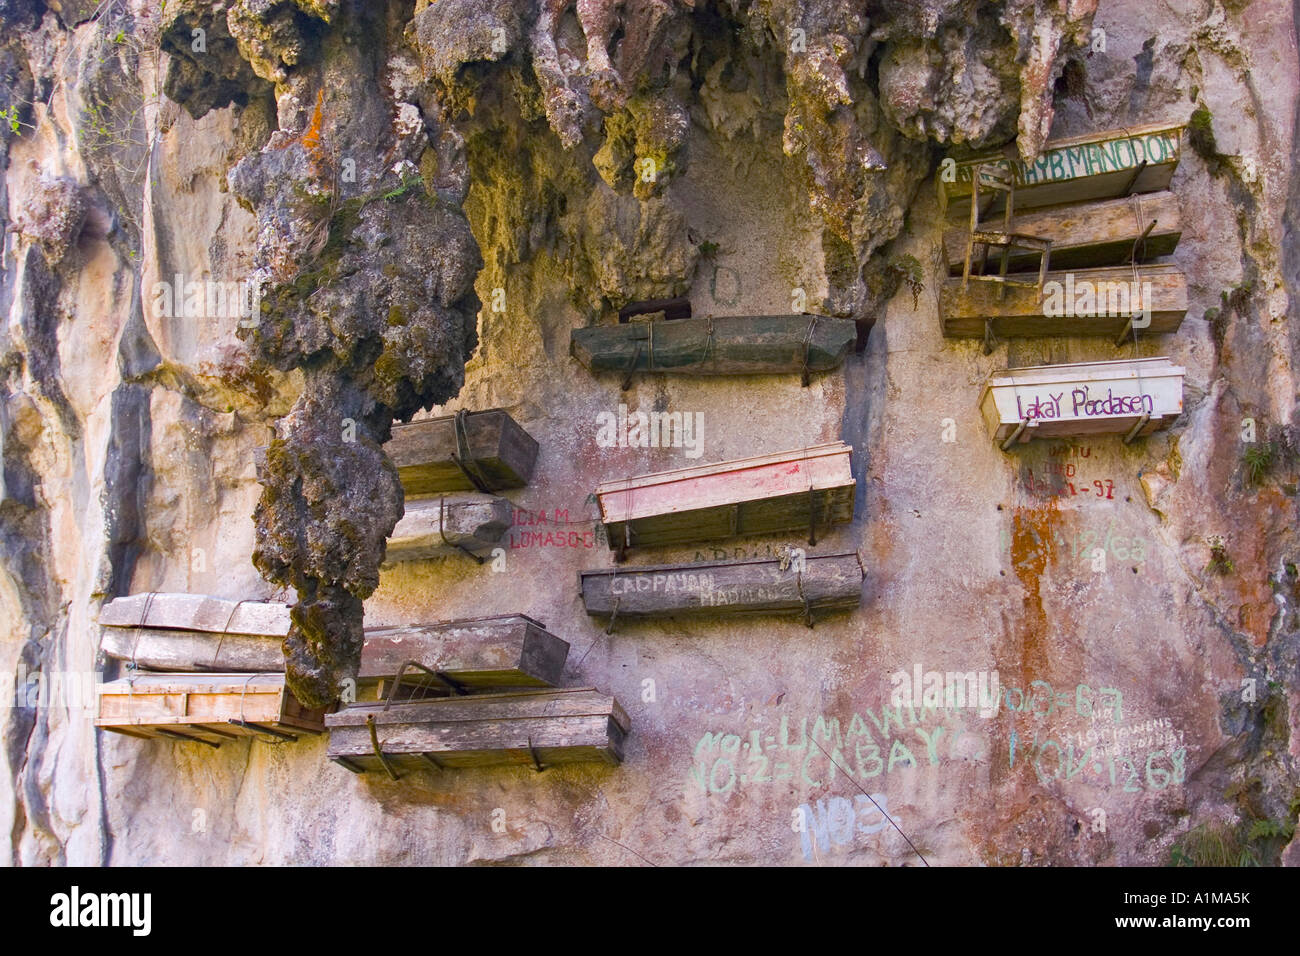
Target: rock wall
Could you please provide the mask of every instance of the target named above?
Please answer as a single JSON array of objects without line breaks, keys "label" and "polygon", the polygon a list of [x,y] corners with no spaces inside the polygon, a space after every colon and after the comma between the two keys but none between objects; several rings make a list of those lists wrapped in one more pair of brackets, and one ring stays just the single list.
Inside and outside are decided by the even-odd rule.
[{"label": "rock wall", "polygon": [[[1264,862],[1295,861],[1297,600],[1294,252],[1283,241],[1296,210],[1297,22],[1288,8],[1256,3],[925,2],[921,3],[442,0],[388,5],[330,0],[79,4],[0,2],[5,226],[0,533],[0,674],[14,674],[14,706],[5,710],[1,812],[15,863],[575,863],[1154,864],[1204,856],[1212,837]],[[565,683],[614,693],[633,719],[624,765],[356,777],[324,759],[325,739],[222,746],[142,741],[96,732],[86,685],[115,666],[98,657],[97,607],[111,596],[158,589],[295,602],[290,677],[303,700],[328,696],[354,665],[362,620],[373,625],[525,612],[571,643]],[[1192,123],[1175,183],[1185,227],[1174,261],[1188,274],[1192,306],[1179,334],[1117,349],[1101,339],[1014,340],[985,357],[977,343],[942,338],[938,310],[940,218],[932,182],[944,149],[1015,144],[1028,157],[1052,137],[1160,121]],[[582,611],[576,571],[611,566],[588,495],[601,480],[841,439],[853,444],[857,518],[819,539],[816,551],[860,550],[868,571],[862,609],[805,627],[796,619],[620,624],[611,635]],[[455,556],[379,570],[383,540],[402,511],[400,487],[379,448],[393,419],[500,405],[542,444],[535,480],[512,497],[517,523],[496,568]],[[795,376],[708,379],[591,377],[568,355],[568,333],[635,299],[681,294],[703,315],[812,311],[858,319],[863,350],[804,389]],[[1140,442],[1035,443],[1008,456],[989,443],[975,403],[990,370],[1161,354],[1187,368],[1186,413],[1173,428]],[[997,670],[1005,700],[995,715],[890,708],[892,673]],[[606,448],[597,443],[598,416],[620,406],[700,415],[700,448]],[[632,565],[775,554],[788,537],[632,554]],[[189,299],[187,285],[255,279],[265,292],[251,315]],[[254,474],[253,449],[271,444],[265,486]]]}]

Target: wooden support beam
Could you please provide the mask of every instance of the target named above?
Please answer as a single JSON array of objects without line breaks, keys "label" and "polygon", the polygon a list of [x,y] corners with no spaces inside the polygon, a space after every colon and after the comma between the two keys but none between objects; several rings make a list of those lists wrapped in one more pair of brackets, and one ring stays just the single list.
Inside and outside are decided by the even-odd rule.
[{"label": "wooden support beam", "polygon": [[1150,414],[1143,414],[1134,424],[1124,437],[1122,442],[1126,445],[1134,441],[1151,420]]}]

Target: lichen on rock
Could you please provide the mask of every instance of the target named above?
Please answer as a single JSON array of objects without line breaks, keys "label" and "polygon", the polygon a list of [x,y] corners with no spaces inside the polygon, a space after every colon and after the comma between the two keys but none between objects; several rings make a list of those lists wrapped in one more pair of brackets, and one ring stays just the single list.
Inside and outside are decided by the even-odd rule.
[{"label": "lichen on rock", "polygon": [[[261,149],[243,158],[228,175],[232,190],[258,221],[257,264],[264,288],[258,321],[241,332],[264,362],[278,370],[303,369],[304,387],[268,455],[263,494],[254,517],[259,534],[253,562],[268,579],[298,592],[286,646],[288,683],[302,703],[322,707],[336,698],[341,681],[356,674],[361,646],[362,601],[376,588],[386,538],[403,512],[401,487],[381,448],[393,420],[455,396],[476,340],[477,299],[471,284],[481,265],[477,246],[451,191],[427,187],[417,165],[431,140],[421,110],[395,100],[386,75],[387,53],[401,48],[404,25],[388,12],[335,4],[236,3],[228,10],[228,29],[253,71],[275,86],[280,126]],[[454,179],[455,147],[435,124],[441,185]]]}]

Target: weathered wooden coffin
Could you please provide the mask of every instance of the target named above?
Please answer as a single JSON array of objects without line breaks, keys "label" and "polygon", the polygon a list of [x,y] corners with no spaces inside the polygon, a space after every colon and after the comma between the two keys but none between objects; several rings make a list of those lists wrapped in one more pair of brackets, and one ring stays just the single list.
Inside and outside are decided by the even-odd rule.
[{"label": "weathered wooden coffin", "polygon": [[[619,702],[590,688],[581,688],[458,697],[393,704],[386,710],[383,704],[355,704],[325,718],[330,733],[327,756],[355,772],[392,770],[522,765],[545,768],[554,764],[595,761],[616,765],[622,761],[624,740],[631,723]],[[370,718],[383,760],[377,755],[371,733]]]},{"label": "weathered wooden coffin", "polygon": [[390,439],[383,447],[397,468],[407,495],[427,495],[461,491],[489,492],[525,486],[530,479],[538,452],[538,443],[502,409],[465,413],[462,418],[463,433],[454,415],[393,426]]},{"label": "weathered wooden coffin", "polygon": [[1081,436],[1114,433],[1125,435],[1126,442],[1168,425],[1183,412],[1183,369],[1162,357],[1010,369],[992,374],[982,393],[979,405],[993,439],[1007,448],[1030,439]]},{"label": "weathered wooden coffin", "polygon": [[[1017,210],[1166,190],[1180,158],[1183,124],[1154,124],[1049,141],[1036,158],[1028,163],[1017,158],[1013,144],[1001,151],[980,154],[956,162],[954,181],[946,182],[942,170],[938,178],[940,208],[952,219],[963,219],[969,216],[973,171],[981,164],[992,163],[1012,171],[1015,181],[1014,205]],[[990,212],[1000,208],[1001,195],[990,191]]]},{"label": "weathered wooden coffin", "polygon": [[827,371],[839,367],[857,335],[856,324],[850,319],[804,315],[776,315],[768,316],[733,316],[638,322],[573,330],[571,337],[571,352],[583,366],[594,372],[646,372],[707,375]]},{"label": "weathered wooden coffin", "polygon": [[[359,675],[361,681],[395,677],[404,663],[412,659],[450,678],[455,685],[471,690],[493,687],[546,687],[559,682],[569,648],[568,643],[547,631],[543,625],[524,615],[508,615],[442,623],[366,629]],[[449,692],[453,689],[418,668],[408,668],[403,675],[403,684],[419,685],[433,692]]]},{"label": "weathered wooden coffin", "polygon": [[[550,686],[559,680],[570,645],[546,630],[543,625],[523,615],[502,615],[478,619],[387,627],[367,627],[358,678],[366,683],[396,676],[403,663],[411,659],[451,679],[451,685],[415,668],[409,669],[402,684],[430,684],[449,693],[453,684],[464,688]],[[108,656],[133,662],[139,667],[161,671],[269,674],[286,668],[281,644],[289,629],[288,605],[259,606],[259,612],[268,622],[257,626],[278,629],[276,634],[255,635],[198,630],[112,626],[104,627],[101,648]],[[200,595],[156,594],[149,619],[209,621],[208,615],[162,614],[162,610],[236,604]],[[100,618],[135,620],[140,615],[124,613],[123,608],[133,608],[138,596],[115,599],[113,611]]]},{"label": "weathered wooden coffin", "polygon": [[746,535],[801,530],[812,531],[852,520],[855,484],[850,467],[851,446],[841,442],[808,446],[803,449],[604,482],[595,489],[611,548],[621,552],[629,547],[680,544]]},{"label": "weathered wooden coffin", "polygon": [[207,631],[238,635],[263,635],[286,636],[290,625],[289,606],[283,603],[255,601],[237,601],[198,594],[170,592],[136,594],[112,599],[100,608],[98,623],[106,627],[139,627]]},{"label": "weathered wooden coffin", "polygon": [[[1173,193],[1166,190],[1145,195],[1037,209],[1015,214],[1009,231],[1051,239],[1050,266],[1057,271],[1124,265],[1134,256],[1141,262],[1172,254],[1181,237],[1181,218],[1178,202]],[[945,252],[950,274],[962,274],[969,231],[966,225],[948,229],[944,235]],[[1038,271],[1039,252],[1013,249],[1009,259],[1009,272]],[[990,250],[989,271],[996,271],[999,265],[999,250]]]},{"label": "weathered wooden coffin", "polygon": [[[1122,335],[1131,320],[1141,333],[1170,333],[1178,331],[1188,307],[1187,277],[1173,264],[1149,264],[1137,266],[1136,286],[1133,268],[1123,267],[1047,273],[1042,300],[1038,300],[1036,289],[1009,285],[1000,300],[998,283],[972,281],[963,294],[961,277],[946,278],[940,298],[944,334],[950,337],[983,338],[987,319],[996,338],[1056,335],[1074,336],[1105,335],[1114,338]],[[1145,314],[1144,310],[1150,308],[1149,326]]]},{"label": "weathered wooden coffin", "polygon": [[177,739],[190,739],[218,746],[224,741],[242,736],[258,736],[288,739],[324,731],[323,711],[304,708],[286,688],[284,674],[139,674],[101,685],[99,692],[99,714],[95,725],[119,733],[147,738],[162,736]]},{"label": "weathered wooden coffin", "polygon": [[284,636],[223,634],[218,631],[192,631],[151,628],[129,628],[109,627],[102,630],[101,650],[110,657],[135,663],[138,667],[161,671],[202,672],[274,672],[285,670],[285,661],[282,646]]},{"label": "weathered wooden coffin", "polygon": [[579,587],[588,614],[605,618],[667,618],[719,614],[763,614],[828,612],[859,607],[864,570],[857,552],[832,555],[804,555],[802,569],[795,563],[783,570],[779,560],[767,559],[687,565],[667,565],[579,572]]},{"label": "weathered wooden coffin", "polygon": [[495,546],[510,527],[513,517],[512,505],[507,499],[495,496],[464,494],[452,498],[408,499],[405,503],[405,512],[388,538],[384,566],[389,567],[400,562],[426,559],[461,552],[477,554]]}]

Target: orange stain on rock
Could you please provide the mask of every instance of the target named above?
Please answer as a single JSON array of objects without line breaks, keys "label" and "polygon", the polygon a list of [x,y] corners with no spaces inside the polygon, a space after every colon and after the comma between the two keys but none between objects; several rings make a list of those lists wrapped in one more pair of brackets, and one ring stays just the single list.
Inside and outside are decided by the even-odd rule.
[{"label": "orange stain on rock", "polygon": [[1020,623],[1020,662],[1026,682],[1034,680],[1046,670],[1048,665],[1046,648],[1048,622],[1042,599],[1042,578],[1052,557],[1052,551],[1061,515],[1054,499],[1049,499],[1042,507],[1017,507],[1013,515],[1010,546],[1012,569],[1025,591]]}]

